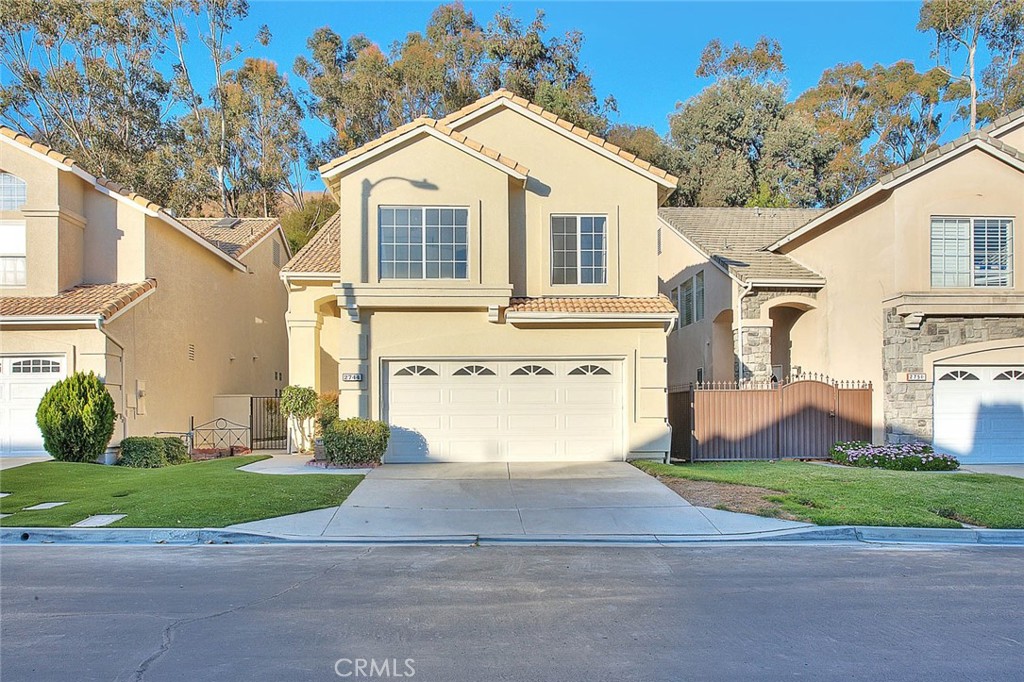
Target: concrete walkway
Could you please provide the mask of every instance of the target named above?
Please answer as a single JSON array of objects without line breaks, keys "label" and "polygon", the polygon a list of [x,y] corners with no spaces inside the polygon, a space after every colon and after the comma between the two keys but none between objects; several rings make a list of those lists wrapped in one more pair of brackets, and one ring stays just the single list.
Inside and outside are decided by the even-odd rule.
[{"label": "concrete walkway", "polygon": [[290,536],[372,538],[422,538],[475,535],[529,538],[576,536],[713,536],[770,532],[811,526],[806,524],[695,507],[653,478],[624,462],[572,464],[560,463],[415,464],[387,465],[372,471],[341,506],[231,526],[230,529]]},{"label": "concrete walkway", "polygon": [[240,471],[262,474],[283,475],[329,474],[334,475],[364,475],[372,471],[372,468],[358,468],[346,469],[328,468],[307,465],[312,456],[305,454],[285,454],[274,451],[254,451],[252,455],[272,455],[269,459],[259,461],[239,468]]},{"label": "concrete walkway", "polygon": [[41,455],[39,456],[16,456],[0,457],[0,470],[6,470],[33,463],[53,460],[49,455]]},{"label": "concrete walkway", "polygon": [[959,471],[984,474],[993,474],[1020,478],[1024,478],[1024,464],[982,464],[972,465],[968,464],[960,467]]}]

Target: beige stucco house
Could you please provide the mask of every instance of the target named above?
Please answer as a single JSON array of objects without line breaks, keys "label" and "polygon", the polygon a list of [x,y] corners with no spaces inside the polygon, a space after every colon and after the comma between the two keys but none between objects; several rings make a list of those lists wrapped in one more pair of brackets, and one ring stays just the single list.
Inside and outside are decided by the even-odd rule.
[{"label": "beige stucco house", "polygon": [[661,209],[662,247],[659,269],[663,290],[680,308],[680,324],[669,336],[669,390],[682,391],[692,382],[768,380],[818,372],[837,379],[867,380],[873,383],[873,436],[876,442],[927,441],[970,462],[1024,461],[1024,257],[1018,242],[1024,210],[1024,110],[943,146],[883,177],[877,184],[828,211],[726,208]]},{"label": "beige stucco house", "polygon": [[291,381],[324,392],[339,391],[341,414],[383,419],[391,424],[393,435],[385,461],[591,460],[665,456],[669,446],[666,401],[666,332],[675,319],[675,309],[658,291],[657,260],[658,207],[676,185],[676,178],[508,91],[498,91],[440,120],[418,119],[321,167],[321,174],[341,210],[282,271],[289,288],[288,326]]},{"label": "beige stucco house", "polygon": [[70,158],[15,131],[0,127],[0,455],[41,452],[41,437],[34,421],[38,400],[51,384],[75,371],[94,371],[104,380],[119,413],[113,446],[124,436],[186,431],[193,416],[198,424],[217,416],[214,397],[244,394],[271,395],[287,384],[287,342],[283,320],[288,298],[278,273],[291,254],[277,219],[235,219],[222,223],[208,219],[176,219],[168,210],[109,181],[93,176]]}]

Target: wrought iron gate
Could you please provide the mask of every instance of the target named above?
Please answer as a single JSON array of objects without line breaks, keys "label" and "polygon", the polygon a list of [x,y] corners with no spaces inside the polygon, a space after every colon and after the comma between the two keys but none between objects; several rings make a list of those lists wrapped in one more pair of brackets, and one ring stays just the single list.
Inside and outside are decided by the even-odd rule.
[{"label": "wrought iron gate", "polygon": [[253,396],[251,400],[250,419],[251,449],[281,450],[287,448],[287,418],[281,413],[280,402],[280,397],[268,396]]}]

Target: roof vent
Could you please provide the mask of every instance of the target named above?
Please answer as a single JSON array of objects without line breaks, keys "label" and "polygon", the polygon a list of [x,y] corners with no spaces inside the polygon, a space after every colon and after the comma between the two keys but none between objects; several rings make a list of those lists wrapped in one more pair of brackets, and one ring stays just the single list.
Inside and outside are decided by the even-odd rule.
[{"label": "roof vent", "polygon": [[228,229],[234,227],[241,222],[239,218],[235,217],[225,217],[216,221],[213,225],[214,228]]}]

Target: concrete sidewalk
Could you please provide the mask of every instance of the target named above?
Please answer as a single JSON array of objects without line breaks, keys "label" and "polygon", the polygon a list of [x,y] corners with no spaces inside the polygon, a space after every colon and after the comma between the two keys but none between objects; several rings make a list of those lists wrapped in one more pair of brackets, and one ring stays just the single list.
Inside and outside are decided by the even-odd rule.
[{"label": "concrete sidewalk", "polygon": [[716,536],[769,532],[812,527],[806,524],[692,506],[663,484],[625,462],[580,463],[516,463],[387,465],[372,471],[341,506],[230,526],[229,530],[256,532],[283,536],[319,538],[416,538],[446,536],[557,537]]}]

